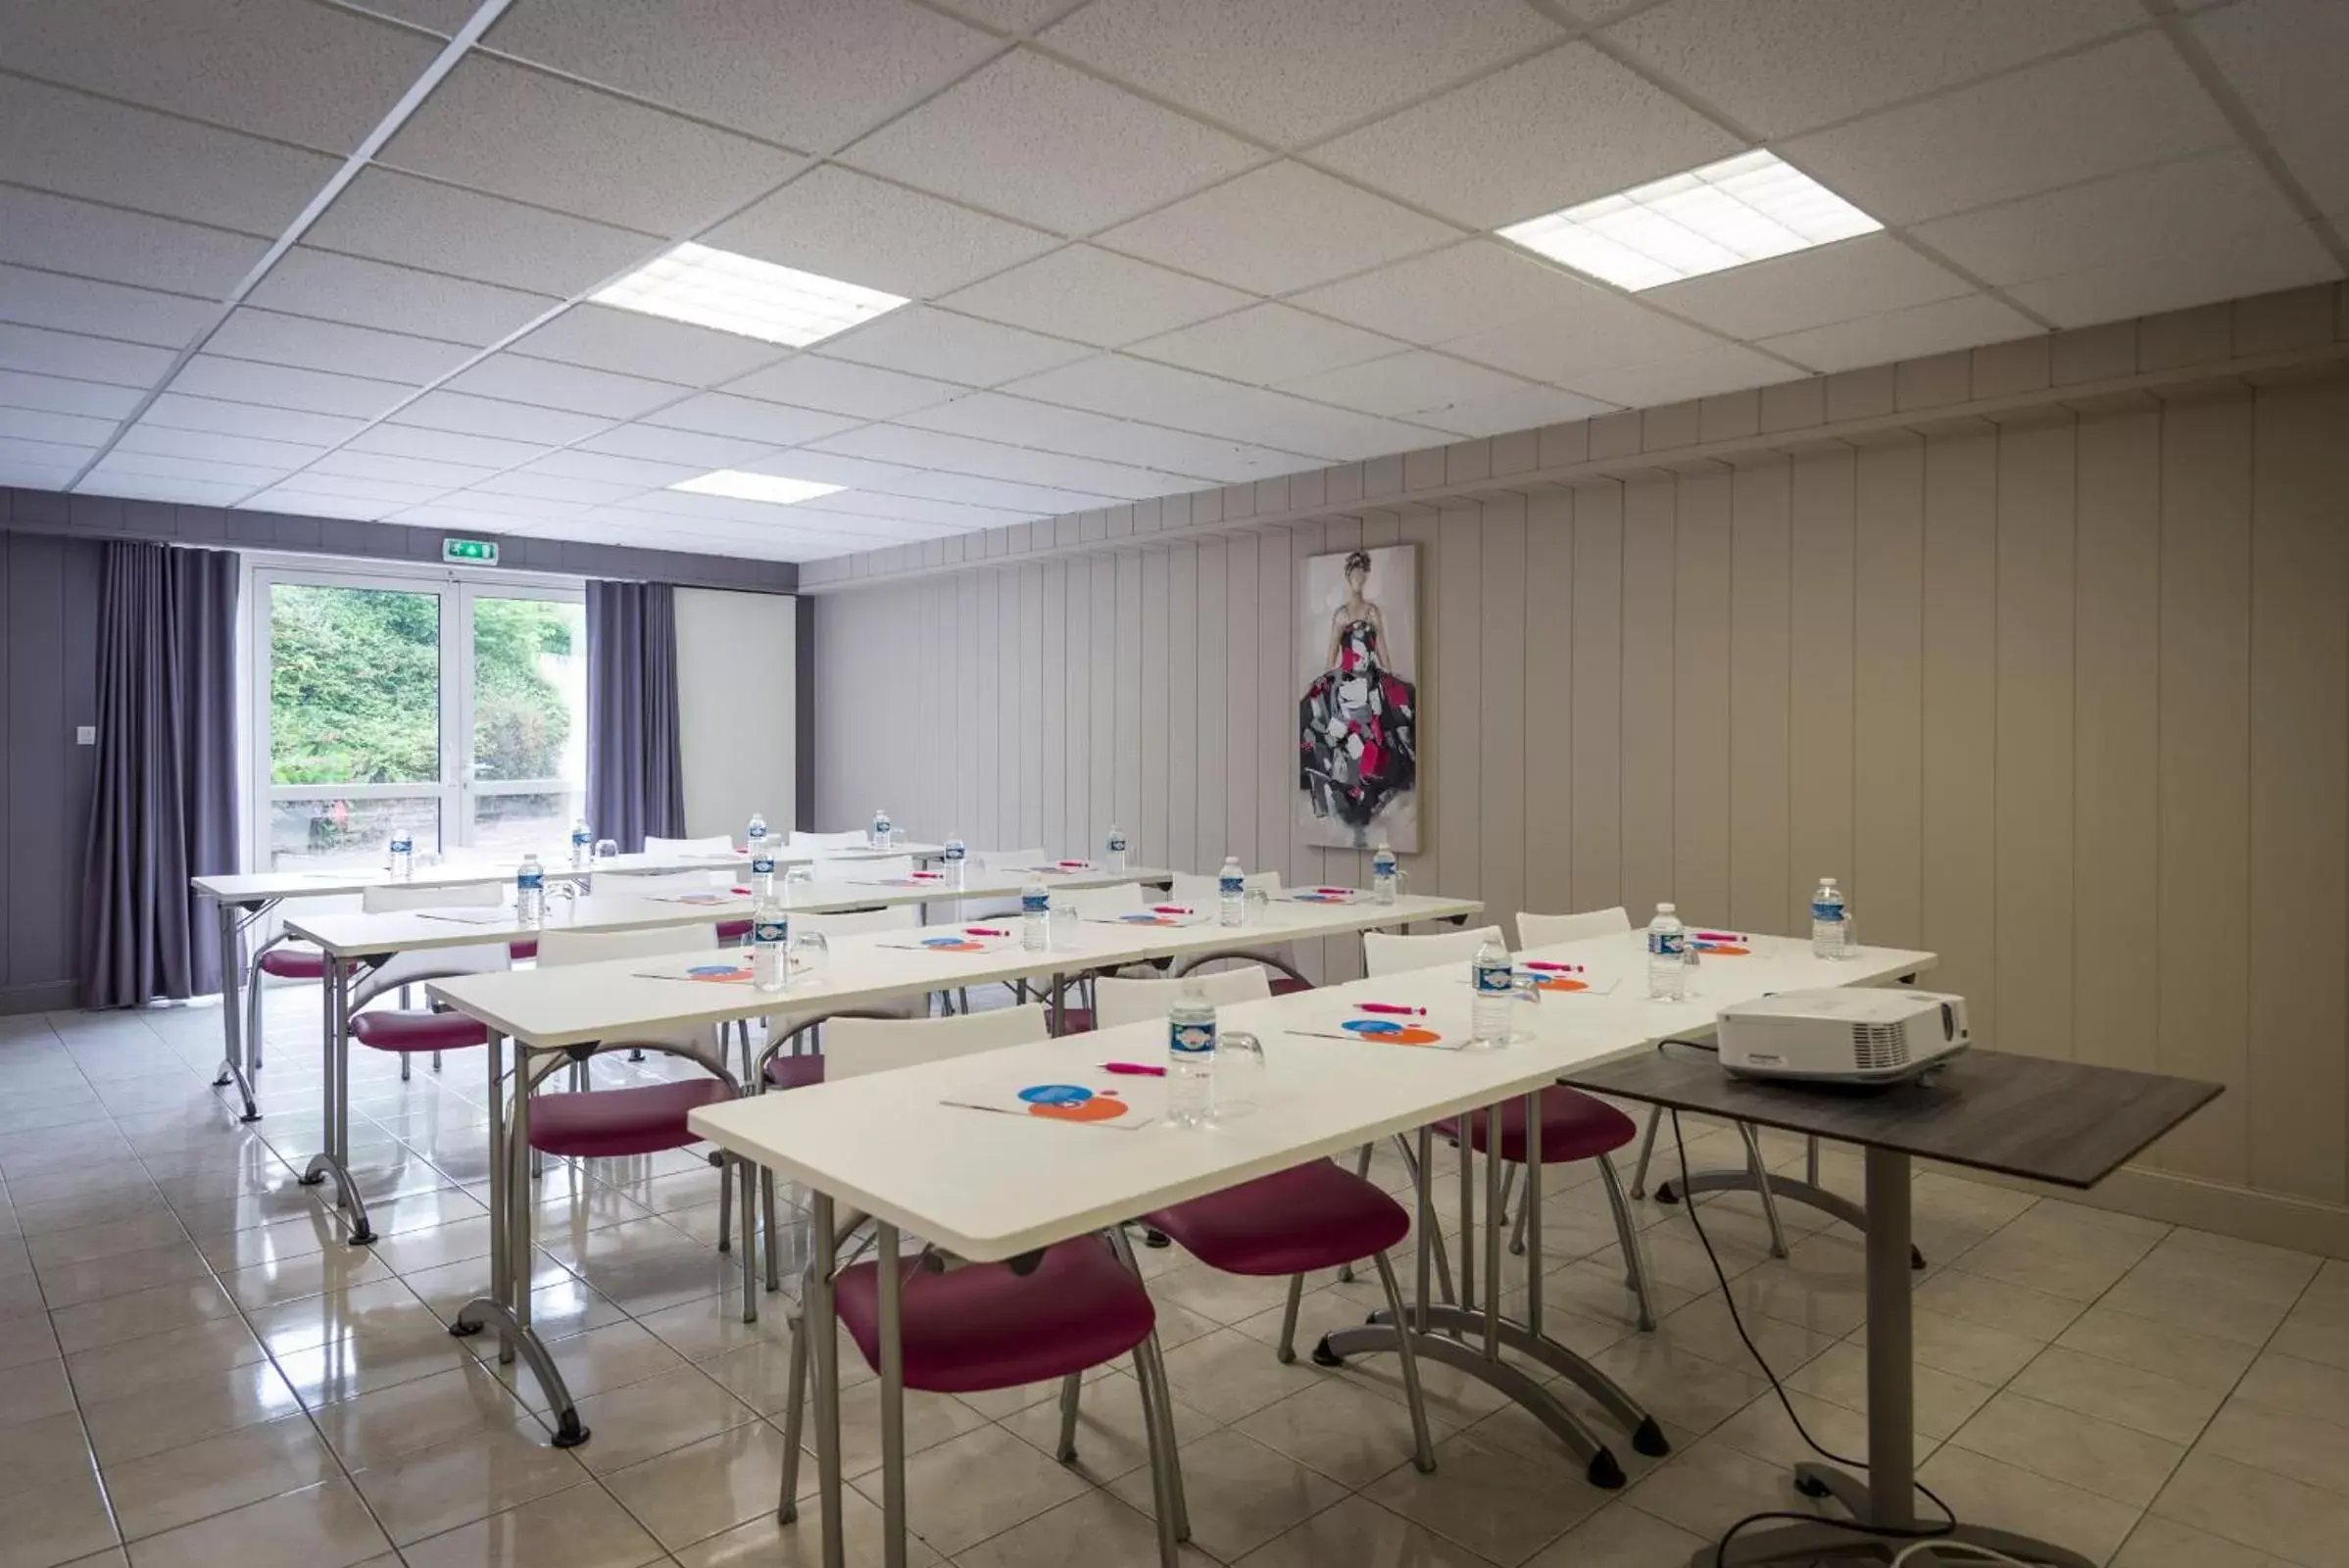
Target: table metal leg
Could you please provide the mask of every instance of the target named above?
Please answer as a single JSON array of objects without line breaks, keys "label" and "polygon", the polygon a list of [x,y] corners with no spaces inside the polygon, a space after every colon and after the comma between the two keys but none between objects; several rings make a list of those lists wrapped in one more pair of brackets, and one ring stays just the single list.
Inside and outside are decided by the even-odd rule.
[{"label": "table metal leg", "polygon": [[363,1200],[349,1171],[347,1025],[349,986],[353,965],[331,955],[325,960],[322,990],[324,1150],[312,1158],[300,1179],[306,1185],[318,1185],[331,1175],[337,1187],[337,1205],[349,1213],[352,1228],[349,1240],[353,1245],[368,1245],[375,1240]]},{"label": "table metal leg", "polygon": [[842,1462],[839,1412],[840,1386],[837,1348],[837,1325],[833,1278],[837,1265],[837,1242],[834,1203],[828,1194],[812,1193],[810,1206],[814,1255],[804,1306],[803,1332],[810,1337],[817,1393],[815,1406],[821,1519],[821,1549],[824,1568],[846,1568],[842,1516]]},{"label": "table metal leg", "polygon": [[237,906],[216,900],[222,983],[223,1062],[213,1084],[216,1089],[235,1084],[243,1106],[240,1120],[247,1123],[260,1119],[251,1086],[254,1042],[246,1035],[239,995],[244,978],[241,937],[242,926]]},{"label": "table metal leg", "polygon": [[1542,1170],[1541,1096],[1539,1092],[1526,1097],[1526,1136],[1525,1140],[1526,1189],[1518,1218],[1519,1241],[1511,1250],[1525,1255],[1527,1270],[1526,1325],[1536,1337],[1543,1335],[1543,1273],[1542,1250]]},{"label": "table metal leg", "polygon": [[[1803,1203],[1865,1233],[1869,1227],[1868,1208],[1810,1180],[1765,1171],[1768,1197]],[[1658,1184],[1654,1194],[1657,1202],[1668,1203],[1683,1201],[1683,1196],[1712,1192],[1763,1192],[1763,1185],[1751,1167],[1703,1170],[1691,1173],[1685,1181],[1675,1179]],[[1912,1245],[1909,1267],[1920,1271],[1927,1265],[1923,1253]],[[1809,1169],[1816,1171],[1816,1151],[1809,1157]],[[1631,1196],[1640,1196],[1637,1182]]]},{"label": "table metal leg", "polygon": [[877,1325],[880,1352],[882,1472],[885,1568],[906,1568],[906,1541],[902,1314],[903,1275],[900,1268],[898,1228],[890,1223],[876,1223]]}]

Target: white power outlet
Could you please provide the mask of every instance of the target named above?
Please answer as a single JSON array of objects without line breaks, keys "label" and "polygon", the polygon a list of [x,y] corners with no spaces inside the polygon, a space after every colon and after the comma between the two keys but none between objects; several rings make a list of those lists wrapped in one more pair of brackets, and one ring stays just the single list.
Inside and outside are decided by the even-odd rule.
[{"label": "white power outlet", "polygon": [[82,746],[95,746],[97,738],[97,733],[95,725],[83,725],[77,727],[75,732],[76,744]]}]

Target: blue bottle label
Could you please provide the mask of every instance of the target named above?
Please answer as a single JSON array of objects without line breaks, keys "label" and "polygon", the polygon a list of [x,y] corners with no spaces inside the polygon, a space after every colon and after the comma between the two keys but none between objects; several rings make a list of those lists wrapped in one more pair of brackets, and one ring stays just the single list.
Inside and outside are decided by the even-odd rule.
[{"label": "blue bottle label", "polygon": [[1125,854],[1128,849],[1128,842],[1125,836],[1121,834],[1112,834],[1107,840],[1107,849],[1110,854]]},{"label": "blue bottle label", "polygon": [[1506,963],[1481,963],[1474,966],[1474,978],[1477,991],[1481,994],[1497,994],[1513,991],[1513,967]]},{"label": "blue bottle label", "polygon": [[1224,875],[1219,878],[1219,895],[1226,898],[1241,897],[1245,895],[1246,888],[1245,877],[1240,875]]},{"label": "blue bottle label", "polygon": [[887,835],[893,831],[893,825],[886,816],[875,817],[873,828],[876,835]]},{"label": "blue bottle label", "polygon": [[1828,922],[1838,922],[1842,920],[1845,906],[1841,901],[1824,901],[1816,900],[1810,905],[1813,921]]},{"label": "blue bottle label", "polygon": [[762,852],[755,857],[752,861],[752,869],[755,875],[771,876],[775,868],[775,861]]},{"label": "blue bottle label", "polygon": [[966,849],[961,840],[952,840],[945,846],[944,858],[950,862],[958,862],[966,859]]},{"label": "blue bottle label", "polygon": [[575,847],[586,845],[590,843],[590,833],[584,829],[574,829],[570,836],[570,843]]},{"label": "blue bottle label", "polygon": [[755,945],[765,947],[779,947],[784,945],[788,938],[788,920],[761,920],[754,922],[752,936]]},{"label": "blue bottle label", "polygon": [[1050,906],[1049,894],[1043,892],[1023,893],[1021,904],[1024,915],[1049,915]]},{"label": "blue bottle label", "polygon": [[1687,937],[1685,932],[1652,932],[1648,933],[1648,949],[1651,955],[1685,956],[1687,949]]},{"label": "blue bottle label", "polygon": [[1391,876],[1395,872],[1397,863],[1395,858],[1391,855],[1383,855],[1374,858],[1373,866],[1374,874],[1380,876]]},{"label": "blue bottle label", "polygon": [[412,853],[412,840],[408,835],[396,835],[390,840],[389,847],[391,853],[397,854]]},{"label": "blue bottle label", "polygon": [[541,889],[543,885],[543,872],[536,870],[528,870],[517,873],[517,888],[532,892]]},{"label": "blue bottle label", "polygon": [[1211,1055],[1216,1046],[1217,1026],[1213,1021],[1202,1023],[1170,1022],[1169,1044],[1171,1053],[1179,1056],[1196,1057]]}]

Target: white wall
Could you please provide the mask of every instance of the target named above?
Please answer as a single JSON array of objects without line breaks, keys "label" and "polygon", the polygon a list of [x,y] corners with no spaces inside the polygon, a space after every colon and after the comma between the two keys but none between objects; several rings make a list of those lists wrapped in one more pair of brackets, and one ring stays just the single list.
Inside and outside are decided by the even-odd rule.
[{"label": "white wall", "polygon": [[796,599],[785,595],[679,588],[675,593],[681,745],[687,834],[699,837],[738,831],[754,810],[761,811],[779,832],[788,832],[796,816]]}]

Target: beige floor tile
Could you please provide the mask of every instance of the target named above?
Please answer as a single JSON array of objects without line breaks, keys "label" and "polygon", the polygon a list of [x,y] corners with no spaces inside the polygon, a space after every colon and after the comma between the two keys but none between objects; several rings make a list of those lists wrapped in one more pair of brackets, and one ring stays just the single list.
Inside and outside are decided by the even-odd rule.
[{"label": "beige floor tile", "polygon": [[1914,1298],[1917,1306],[2044,1343],[2053,1342],[2081,1312],[2087,1303],[1952,1266],[1936,1271],[1919,1285]]},{"label": "beige floor tile", "polygon": [[699,1362],[747,1346],[767,1342],[788,1343],[790,1337],[789,1316],[796,1308],[786,1297],[767,1297],[762,1303],[759,1321],[747,1324],[742,1321],[739,1299],[711,1297],[640,1316],[636,1321],[665,1342],[683,1357]]},{"label": "beige floor tile", "polygon": [[273,1354],[290,1354],[358,1334],[409,1331],[437,1320],[407,1284],[395,1279],[384,1278],[248,1311],[245,1316]]},{"label": "beige floor tile", "polygon": [[2255,1347],[2129,1313],[2102,1301],[2078,1318],[2055,1342],[2064,1348],[2148,1371],[2199,1388],[2225,1394],[2241,1378],[2258,1353]]},{"label": "beige floor tile", "polygon": [[408,1568],[634,1568],[666,1560],[659,1544],[600,1488],[584,1487],[544,1497],[401,1548]]},{"label": "beige floor tile", "polygon": [[209,1266],[194,1245],[183,1237],[161,1245],[38,1270],[42,1293],[53,1310],[67,1309],[80,1302],[103,1300],[183,1281],[210,1278]]},{"label": "beige floor tile", "polygon": [[[1237,1422],[1235,1429],[1352,1490],[1362,1488],[1414,1456],[1409,1411],[1403,1404],[1345,1381],[1332,1381],[1302,1392]],[[1449,1436],[1448,1423],[1432,1429],[1431,1442]]]},{"label": "beige floor tile", "polygon": [[477,1259],[486,1261],[492,1251],[491,1221],[485,1213],[384,1236],[373,1247],[375,1253],[395,1274],[408,1275]]},{"label": "beige floor tile", "polygon": [[61,1357],[56,1334],[45,1311],[37,1309],[30,1313],[0,1319],[0,1371]]},{"label": "beige floor tile", "polygon": [[1620,1496],[1637,1508],[1705,1540],[1715,1539],[1745,1514],[1767,1510],[1813,1511],[1793,1490],[1786,1467],[1755,1457],[1715,1437],[1704,1439],[1675,1455]]},{"label": "beige floor tile", "polygon": [[344,1463],[353,1469],[383,1464],[402,1454],[491,1428],[507,1426],[529,1414],[505,1385],[479,1365],[468,1362],[444,1372],[322,1406],[312,1413],[321,1433]]},{"label": "beige floor tile", "polygon": [[[1088,1491],[1086,1481],[1000,1427],[981,1427],[907,1458],[906,1471],[908,1519],[912,1530],[934,1549],[951,1556]],[[871,1502],[882,1502],[881,1477],[877,1471],[856,1479],[852,1484]]]},{"label": "beige floor tile", "polygon": [[1744,1367],[1732,1365],[1666,1345],[1652,1337],[1639,1334],[1590,1358],[1590,1363],[1611,1378],[1646,1411],[1673,1428],[1697,1435],[1708,1431],[1748,1403],[1768,1387],[1765,1379]]},{"label": "beige floor tile", "polygon": [[1626,1499],[1609,1504],[1532,1559],[1526,1568],[1685,1568],[1704,1542],[1690,1533],[1644,1512]]},{"label": "beige floor tile", "polygon": [[2210,1535],[2150,1513],[2142,1519],[2112,1562],[2112,1568],[2293,1568],[2282,1559]]},{"label": "beige floor tile", "polygon": [[2189,1454],[2153,1504],[2153,1513],[2310,1568],[2342,1568],[2349,1563],[2349,1497],[2198,1449]]},{"label": "beige floor tile", "polygon": [[426,1447],[415,1449],[353,1474],[352,1479],[395,1545],[404,1548],[415,1542],[585,1484],[590,1476],[573,1451],[551,1446],[538,1423],[519,1416],[511,1424],[485,1427]]},{"label": "beige floor tile", "polygon": [[2282,1412],[2349,1425],[2349,1373],[2271,1351],[2261,1354],[2234,1389],[2233,1398]]},{"label": "beige floor tile", "polygon": [[2140,1509],[2149,1504],[2184,1453],[2184,1445],[2031,1397],[2009,1389],[1997,1395],[1950,1440],[1955,1445]]},{"label": "beige floor tile", "polygon": [[[1155,1525],[1150,1518],[1104,1492],[1092,1491],[955,1555],[956,1568],[1157,1568],[1159,1557]],[[1213,1559],[1188,1544],[1178,1551],[1185,1568],[1212,1568]]]},{"label": "beige floor tile", "polygon": [[1324,1564],[1409,1565],[1413,1568],[1487,1568],[1491,1560],[1418,1523],[1355,1495],[1318,1513],[1241,1560],[1242,1568],[1320,1568]]},{"label": "beige floor tile", "polygon": [[2269,1343],[2268,1348],[2349,1372],[2349,1285],[2332,1285],[2321,1280],[2305,1292]]},{"label": "beige floor tile", "polygon": [[2323,1261],[2311,1254],[2202,1231],[2180,1228],[2170,1233],[2142,1261],[2140,1272],[2190,1289],[2211,1285],[2228,1294],[2289,1308],[2317,1276]]},{"label": "beige floor tile", "polygon": [[1313,1367],[1303,1347],[1296,1363],[1283,1365],[1264,1342],[1227,1328],[1167,1351],[1164,1358],[1175,1398],[1225,1424],[1265,1407],[1332,1376],[1330,1371]]},{"label": "beige floor tile", "polygon": [[187,1239],[177,1219],[166,1209],[125,1217],[103,1224],[33,1236],[25,1243],[25,1252],[37,1268],[47,1270],[182,1243]]},{"label": "beige floor tile", "polygon": [[[1121,1371],[1087,1381],[1080,1400],[1076,1457],[1070,1468],[1095,1484],[1103,1484],[1149,1463],[1139,1382]],[[1057,1399],[1047,1399],[1002,1418],[1001,1425],[1050,1456],[1058,1442],[1059,1416]],[[1177,1399],[1172,1411],[1178,1447],[1209,1434],[1217,1423]],[[844,1397],[844,1417],[856,1415],[856,1399]],[[912,1442],[912,1406],[908,1401],[908,1443]],[[877,1453],[877,1436],[868,1442],[866,1452]],[[854,1444],[843,1444],[851,1459],[858,1452]]]},{"label": "beige floor tile", "polygon": [[[681,1568],[821,1568],[821,1500],[810,1492],[802,1495],[797,1520],[787,1526],[778,1521],[771,1506],[756,1517],[706,1541],[678,1548],[674,1555]],[[844,1557],[849,1568],[882,1568],[882,1511],[854,1489],[844,1489],[843,1515]],[[932,1568],[943,1561],[919,1537],[907,1536],[907,1568]],[[418,1562],[416,1568],[438,1568]]]},{"label": "beige floor tile", "polygon": [[[1916,1362],[1976,1382],[2002,1385],[2040,1351],[2045,1342],[1920,1306],[1912,1314],[1912,1348]],[[1864,1327],[1848,1337],[1851,1344],[1864,1347],[1868,1338]]]},{"label": "beige floor tile", "polygon": [[780,1431],[765,1422],[752,1422],[602,1478],[604,1487],[667,1548],[673,1550],[726,1530],[775,1508],[782,1465],[783,1440]]},{"label": "beige floor tile", "polygon": [[86,1441],[78,1414],[70,1409],[47,1417],[0,1427],[0,1498],[13,1498],[88,1476],[96,1471],[96,1461]]},{"label": "beige floor tile", "polygon": [[1169,1302],[1227,1326],[1280,1304],[1286,1296],[1287,1278],[1232,1275],[1196,1262],[1189,1266],[1171,1270],[1150,1283],[1153,1301]]},{"label": "beige floor tile", "polygon": [[2280,1412],[2236,1398],[2220,1411],[2203,1434],[2196,1451],[2212,1454],[2349,1496],[2349,1427],[2311,1417]]},{"label": "beige floor tile", "polygon": [[[1424,1357],[1418,1358],[1423,1396],[1431,1424],[1440,1431],[1461,1429],[1474,1424],[1508,1404],[1507,1396],[1491,1384],[1460,1369]],[[1325,1381],[1333,1377],[1381,1395],[1399,1405],[1406,1399],[1399,1356],[1384,1352],[1359,1354],[1349,1357],[1343,1371],[1332,1373],[1312,1366],[1305,1351],[1300,1350],[1299,1367],[1312,1367]],[[1537,1380],[1547,1374],[1530,1362],[1517,1363]]]},{"label": "beige floor tile", "polygon": [[[1992,1396],[1995,1387],[1919,1364],[1912,1366],[1913,1421],[1918,1433],[1937,1441],[1951,1435]],[[1868,1407],[1866,1351],[1863,1346],[1847,1343],[1834,1347],[1783,1380],[1789,1390],[1798,1390],[1864,1415]]]},{"label": "beige floor tile", "polygon": [[73,1355],[68,1362],[76,1396],[84,1405],[127,1396],[156,1385],[199,1375],[224,1372],[264,1359],[267,1352],[240,1317],[216,1319]]},{"label": "beige floor tile", "polygon": [[[1786,1396],[1811,1439],[1810,1443],[1797,1431],[1777,1395],[1765,1393],[1715,1430],[1710,1440],[1727,1444],[1751,1456],[1790,1471],[1795,1464],[1820,1457],[1811,1444],[1864,1463],[1869,1453],[1867,1417],[1842,1406],[1790,1390]],[[1920,1461],[1935,1448],[1935,1439],[1913,1433],[1914,1453]]]},{"label": "beige floor tile", "polygon": [[[1652,1337],[1658,1343],[1728,1365],[1745,1367],[1751,1365],[1751,1353],[1745,1347],[1725,1298],[1714,1290],[1660,1319]],[[1743,1330],[1765,1361],[1784,1378],[1835,1344],[1835,1338],[1786,1321],[1746,1310],[1742,1305],[1738,1308]]]},{"label": "beige floor tile", "polygon": [[1933,1489],[1963,1520],[2017,1532],[2066,1547],[2102,1562],[2115,1550],[2137,1521],[2139,1509],[2027,1469],[1986,1456],[1953,1444],[1944,1446],[1920,1467],[1919,1480]]},{"label": "beige floor tile", "polygon": [[222,1282],[241,1307],[252,1310],[393,1278],[390,1269],[367,1249],[345,1245],[326,1249],[314,1254],[277,1260],[237,1270],[222,1277]]},{"label": "beige floor tile", "polygon": [[577,1410],[595,1438],[577,1452],[591,1472],[603,1475],[699,1441],[755,1418],[754,1411],[697,1368],[681,1363],[654,1376],[579,1400]]},{"label": "beige floor tile", "polygon": [[2288,1313],[2289,1301],[2277,1301],[2265,1290],[2236,1290],[2211,1278],[2198,1278],[2187,1284],[2161,1271],[2138,1269],[2120,1280],[2098,1304],[2253,1348],[2262,1347]]},{"label": "beige floor tile", "polygon": [[125,1462],[105,1464],[105,1479],[124,1539],[132,1542],[319,1482],[337,1471],[331,1455],[306,1416],[296,1415],[252,1426]]},{"label": "beige floor tile", "polygon": [[2057,1345],[2048,1348],[2009,1384],[2012,1392],[2124,1426],[2179,1445],[2191,1445],[2226,1396],[2221,1389],[2187,1384],[2161,1374],[2076,1351]]},{"label": "beige floor tile", "polygon": [[[683,1365],[684,1359],[634,1322],[620,1322],[551,1342],[547,1347],[574,1400],[620,1387]],[[502,1367],[495,1362],[496,1341],[488,1331],[471,1338],[483,1342],[476,1352],[490,1358],[485,1362],[534,1409],[542,1406],[544,1397],[521,1358]]]},{"label": "beige floor tile", "polygon": [[84,1464],[73,1474],[55,1478],[45,1485],[11,1495],[0,1506],[6,1525],[0,1528],[0,1568],[46,1568],[78,1561],[111,1548],[119,1539],[94,1469]]},{"label": "beige floor tile", "polygon": [[1363,1496],[1496,1562],[1518,1563],[1606,1503],[1612,1494],[1586,1485],[1563,1455],[1537,1459],[1508,1446],[1482,1440],[1474,1432],[1455,1435],[1437,1446],[1438,1470],[1421,1475],[1406,1461],[1362,1491]]},{"label": "beige floor tile", "polygon": [[[1181,1464],[1195,1545],[1226,1563],[1244,1555],[1346,1495],[1344,1487],[1235,1431],[1225,1429],[1181,1447]],[[1148,1470],[1136,1470],[1115,1482],[1109,1490],[1137,1509],[1155,1513]]]},{"label": "beige floor tile", "polygon": [[73,1411],[75,1407],[73,1387],[63,1362],[42,1361],[17,1367],[0,1380],[0,1430],[19,1423],[30,1422]]},{"label": "beige floor tile", "polygon": [[28,1272],[12,1278],[0,1279],[0,1316],[15,1317],[34,1314],[43,1311],[46,1305],[38,1279]]},{"label": "beige floor tile", "polygon": [[117,1465],[162,1453],[224,1434],[295,1415],[302,1407],[294,1392],[271,1363],[262,1361],[151,1386],[121,1398],[83,1405],[82,1414],[92,1443],[103,1464]]},{"label": "beige floor tile", "polygon": [[2059,1235],[2050,1229],[2025,1230],[2031,1216],[2027,1215],[1951,1261],[1953,1266],[1976,1275],[2004,1281],[2081,1302],[2092,1302],[2128,1272],[2149,1249],[2140,1239],[2102,1235],[2066,1224]]},{"label": "beige floor tile", "polygon": [[[1625,1334],[1638,1329],[1637,1300],[1626,1286],[1620,1265],[1586,1258],[1549,1273],[1544,1280],[1545,1306],[1620,1327]],[[1652,1276],[1647,1287],[1654,1313],[1664,1315],[1695,1298],[1700,1292]],[[1714,1289],[1708,1274],[1702,1288]]]},{"label": "beige floor tile", "polygon": [[389,1544],[348,1481],[335,1477],[311,1487],[248,1505],[130,1544],[131,1568],[344,1568],[382,1556]]}]

